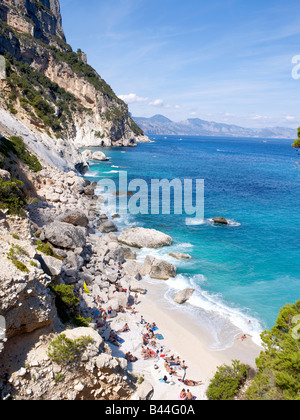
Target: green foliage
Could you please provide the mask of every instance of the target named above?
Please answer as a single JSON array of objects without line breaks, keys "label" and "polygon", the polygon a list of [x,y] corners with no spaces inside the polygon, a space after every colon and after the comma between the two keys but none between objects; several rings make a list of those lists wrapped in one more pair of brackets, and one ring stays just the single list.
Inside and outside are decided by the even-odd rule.
[{"label": "green foliage", "polygon": [[0,209],[8,209],[10,214],[18,215],[22,215],[22,209],[25,204],[25,199],[23,193],[20,188],[20,184],[11,181],[5,182],[0,178]]},{"label": "green foliage", "polygon": [[29,272],[29,270],[24,263],[23,263],[16,258],[19,256],[27,256],[27,252],[24,249],[17,245],[12,244],[12,245],[8,253],[7,254],[7,258],[14,264],[16,268],[22,272],[30,273]]},{"label": "green foliage", "polygon": [[59,364],[66,364],[70,363],[80,356],[85,350],[89,344],[93,342],[92,338],[88,336],[81,337],[75,340],[68,339],[65,334],[61,334],[54,340],[50,343],[47,354],[49,358]]},{"label": "green foliage", "polygon": [[68,308],[76,307],[79,303],[79,299],[75,296],[74,291],[74,286],[70,285],[59,284],[61,285],[51,286],[51,289],[60,299]]},{"label": "green foliage", "polygon": [[56,254],[52,247],[48,244],[45,244],[41,241],[37,241],[37,250],[45,254],[45,255],[53,257],[60,260],[63,260],[63,258],[62,258]]},{"label": "green foliage", "polygon": [[4,138],[0,138],[0,151],[5,157],[9,157],[10,153],[14,154],[25,164],[34,172],[38,172],[42,170],[42,167],[39,161],[35,156],[28,152],[21,137],[13,136],[8,140]]},{"label": "green foliage", "polygon": [[13,143],[13,147],[15,151],[15,153],[22,162],[26,164],[29,168],[31,170],[34,172],[38,172],[42,170],[42,167],[37,157],[31,154],[27,151],[23,141],[20,137],[15,136],[11,136],[9,140]]},{"label": "green foliage", "polygon": [[269,331],[265,331],[262,335],[264,350],[256,362],[259,371],[252,384],[247,391],[246,395],[249,400],[300,400],[300,340],[299,329],[296,324],[300,314],[300,300],[296,304],[292,305],[288,304],[281,309],[275,326]]},{"label": "green foliage", "polygon": [[[59,284],[54,286],[50,284],[50,289],[55,295],[55,302],[59,318],[60,318],[63,323],[73,322],[74,324],[78,326],[76,323],[76,317],[78,317],[76,313],[76,308],[79,303],[79,299],[75,295],[74,290],[74,286],[70,285]],[[82,324],[81,326],[87,326]],[[80,322],[78,318],[78,323]]]},{"label": "green foliage", "polygon": [[210,383],[207,392],[207,397],[211,400],[233,400],[238,393],[240,389],[245,383],[248,377],[248,367],[238,361],[233,361],[232,366],[224,365],[219,367],[214,377]]},{"label": "green foliage", "polygon": [[291,145],[296,148],[300,148],[300,127],[299,127],[297,132],[298,134],[298,139],[294,141],[295,142]]},{"label": "green foliage", "polygon": [[79,315],[80,316],[74,316],[73,319],[73,324],[77,327],[88,327],[92,320],[91,318],[85,318]]},{"label": "green foliage", "polygon": [[98,90],[111,99],[113,99],[119,103],[124,104],[115,94],[111,88],[97,73],[90,65],[84,63],[81,58],[81,49],[77,53],[73,52],[66,52],[58,50],[57,48],[52,46],[51,49],[53,54],[56,59],[67,63],[78,76],[83,78],[91,84]]},{"label": "green foliage", "polygon": [[13,259],[12,262],[16,267],[16,268],[22,272],[24,272],[29,273],[29,269],[27,268],[25,264],[18,260]]},{"label": "green foliage", "polygon": [[7,71],[7,81],[12,91],[10,98],[10,108],[13,108],[13,102],[18,98],[22,107],[31,115],[33,119],[37,118],[42,121],[45,126],[51,128],[53,132],[59,135],[64,133],[67,128],[67,124],[73,122],[72,117],[72,111],[85,111],[85,108],[80,105],[75,97],[57,84],[53,82],[45,75],[35,70],[26,63],[20,62],[16,60],[8,53],[6,53]]},{"label": "green foliage", "polygon": [[134,120],[130,117],[131,128],[135,135],[140,136],[144,135],[144,133],[142,129],[136,124]]}]

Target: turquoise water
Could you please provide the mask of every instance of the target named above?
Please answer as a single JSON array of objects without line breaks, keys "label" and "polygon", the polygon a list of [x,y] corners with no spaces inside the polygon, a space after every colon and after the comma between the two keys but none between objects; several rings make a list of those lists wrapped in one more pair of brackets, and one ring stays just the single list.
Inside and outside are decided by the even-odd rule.
[{"label": "turquoise water", "polygon": [[[280,308],[287,303],[293,303],[300,298],[299,234],[300,196],[300,168],[297,162],[300,158],[295,150],[291,148],[291,140],[241,139],[169,136],[156,138],[155,143],[141,144],[136,148],[101,149],[111,158],[110,162],[100,163],[92,162],[87,177],[93,181],[105,176],[117,180],[119,170],[128,171],[128,179],[143,178],[149,182],[153,179],[205,179],[205,216],[202,224],[189,226],[185,224],[186,215],[125,215],[116,221],[122,227],[134,225],[154,228],[169,234],[174,240],[172,247],[150,252],[175,264],[179,270],[175,280],[168,281],[169,291],[165,298],[170,299],[174,291],[190,286],[196,288],[196,293],[184,309],[192,313],[211,330],[215,331],[215,347],[220,348],[228,345],[233,336],[241,331],[251,334],[257,341],[261,331],[274,325]],[[172,251],[189,253],[194,259],[189,261],[176,261],[167,254]],[[220,215],[230,220],[230,226],[215,226],[208,220]],[[141,261],[146,252],[142,251],[139,257]]]}]

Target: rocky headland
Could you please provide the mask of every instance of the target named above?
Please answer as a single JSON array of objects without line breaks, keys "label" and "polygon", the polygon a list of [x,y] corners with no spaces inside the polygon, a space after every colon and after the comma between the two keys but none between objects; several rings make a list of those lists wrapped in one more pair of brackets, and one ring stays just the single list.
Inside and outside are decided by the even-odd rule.
[{"label": "rocky headland", "polygon": [[[155,278],[168,278],[176,272],[171,265],[149,257],[144,265],[136,263],[134,251],[118,239],[120,232],[100,233],[101,226],[111,222],[101,208],[103,201],[94,194],[95,186],[72,171],[65,173],[44,163],[43,168],[35,173],[22,165],[23,172],[35,193],[20,216],[1,211],[0,273],[1,279],[0,302],[0,314],[5,320],[5,337],[2,341],[2,352],[0,356],[0,390],[2,398],[27,399],[129,399],[138,389],[136,381],[127,371],[127,361],[124,357],[114,358],[107,340],[111,330],[110,323],[106,323],[99,309],[111,311],[110,320],[123,315],[126,308],[131,308],[137,295],[147,293],[141,281],[143,275],[148,273]],[[62,364],[57,358],[49,356],[49,349],[53,340],[66,335],[72,340],[87,336],[92,339],[75,359]],[[162,245],[162,237],[170,244],[170,239],[157,231],[143,229],[142,234],[148,238],[153,249]],[[5,169],[0,174],[3,180],[11,179],[11,174]],[[116,291],[116,280],[123,291]],[[132,229],[133,236],[137,229]]]}]

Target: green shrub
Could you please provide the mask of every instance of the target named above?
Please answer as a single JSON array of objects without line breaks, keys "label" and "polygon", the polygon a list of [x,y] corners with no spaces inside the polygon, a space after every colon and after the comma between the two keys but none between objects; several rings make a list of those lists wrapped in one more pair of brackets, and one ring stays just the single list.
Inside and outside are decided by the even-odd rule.
[{"label": "green shrub", "polygon": [[14,264],[16,268],[22,272],[30,273],[29,272],[29,270],[24,263],[23,263],[17,259],[17,256],[28,256],[27,252],[22,248],[20,246],[16,245],[13,244],[7,254],[7,258]]},{"label": "green shrub", "polygon": [[[45,254],[45,255],[53,257],[60,260],[63,260],[63,258],[59,256],[55,253],[53,249],[49,244],[45,244],[41,241],[37,241],[37,250]],[[36,233],[36,237],[39,237],[38,233],[37,235]]]},{"label": "green shrub", "polygon": [[73,319],[73,324],[77,327],[88,327],[92,320],[91,318],[85,318],[79,315],[80,316],[74,316]]},{"label": "green shrub", "polygon": [[296,148],[300,148],[300,126],[298,129],[298,139],[294,141],[295,142],[291,145]]},{"label": "green shrub", "polygon": [[26,266],[26,265],[18,260],[12,260],[12,262],[16,267],[16,268],[22,272],[30,273],[29,272],[29,270]]},{"label": "green shrub", "polygon": [[0,138],[0,151],[5,157],[9,157],[10,153],[14,154],[25,164],[34,172],[38,172],[42,170],[42,166],[36,157],[28,152],[21,137],[13,136],[8,140],[4,138]]},{"label": "green shrub", "polygon": [[5,182],[1,179],[0,179],[0,209],[8,209],[10,214],[21,215],[22,213],[22,209],[25,204],[25,200],[24,195],[20,188],[22,184],[14,182],[11,181]]},{"label": "green shrub", "polygon": [[75,296],[74,291],[74,286],[72,285],[68,285],[60,284],[55,286],[51,286],[51,289],[60,299],[68,308],[76,307],[79,303],[79,299]]},{"label": "green shrub", "polygon": [[207,397],[211,400],[233,400],[238,393],[240,389],[244,384],[248,377],[248,367],[238,361],[233,361],[233,367],[226,365],[219,367],[214,377],[210,383],[207,392]]},{"label": "green shrub", "polygon": [[[79,316],[76,314],[76,308],[79,303],[79,299],[75,296],[74,289],[74,285],[68,285],[60,284],[55,286],[51,285],[49,286],[51,291],[55,294],[55,303],[60,320],[65,324],[69,322],[73,322],[76,326],[76,316]],[[86,325],[79,325],[82,326],[88,326]]]},{"label": "green shrub", "polygon": [[59,364],[66,364],[70,363],[80,356],[85,350],[89,344],[93,342],[92,338],[88,336],[85,336],[75,340],[68,339],[65,334],[61,334],[54,340],[50,343],[47,354],[49,358]]},{"label": "green shrub", "polygon": [[263,344],[264,350],[256,361],[258,373],[251,384],[246,393],[247,400],[300,400],[300,339],[299,330],[300,308],[300,300],[293,305],[287,304],[281,309],[275,325],[271,330],[263,332],[261,336]]}]

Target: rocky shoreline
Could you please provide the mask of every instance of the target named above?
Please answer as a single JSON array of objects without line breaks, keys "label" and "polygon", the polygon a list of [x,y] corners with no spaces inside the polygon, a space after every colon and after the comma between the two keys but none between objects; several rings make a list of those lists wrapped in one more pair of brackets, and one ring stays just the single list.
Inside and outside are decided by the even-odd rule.
[{"label": "rocky shoreline", "polygon": [[[140,281],[146,273],[154,278],[165,279],[176,276],[176,269],[172,265],[149,256],[143,265],[136,263],[134,248],[140,248],[143,242],[154,248],[170,244],[173,239],[157,231],[138,228],[123,231],[119,242],[115,225],[101,210],[102,198],[95,195],[95,185],[73,172],[66,173],[45,164],[41,172],[27,174],[36,192],[36,197],[28,207],[24,218],[1,213],[1,229],[0,257],[1,265],[0,314],[6,321],[5,339],[1,341],[3,350],[0,354],[0,391],[2,399],[128,399],[132,397],[145,399],[153,391],[152,386],[145,381],[139,387],[135,379],[127,371],[127,359],[113,357],[111,348],[107,341],[110,331],[110,322],[105,323],[104,312],[100,313],[99,308],[103,311],[109,311],[111,320],[116,319],[128,308],[130,313],[135,299],[147,292]],[[83,334],[92,337],[92,342],[76,361],[68,366],[61,366],[52,360],[47,353],[52,340],[67,331],[71,337]],[[89,321],[85,327],[68,329],[59,319],[55,302],[55,295],[48,286],[59,284],[73,286],[78,302],[77,310],[82,318]],[[27,268],[22,273],[6,256],[17,249],[17,260]],[[121,291],[116,288],[116,280]],[[99,323],[103,328],[97,330]]]}]

